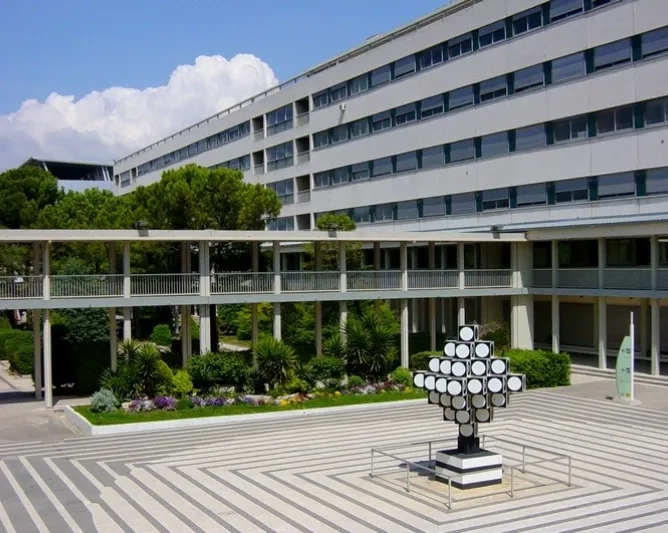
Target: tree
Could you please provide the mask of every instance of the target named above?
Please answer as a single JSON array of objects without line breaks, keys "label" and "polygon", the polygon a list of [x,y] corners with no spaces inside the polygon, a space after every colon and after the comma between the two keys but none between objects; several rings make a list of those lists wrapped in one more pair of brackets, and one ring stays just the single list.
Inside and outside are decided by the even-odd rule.
[{"label": "tree", "polygon": [[[320,231],[337,232],[354,231],[356,227],[355,223],[349,216],[340,214],[329,214],[319,217],[316,223],[316,229]],[[320,246],[321,270],[339,270],[339,244],[335,243],[323,242]],[[349,242],[345,245],[346,253],[346,264],[348,270],[360,270],[362,263],[362,249],[360,243]],[[315,270],[315,249],[313,243],[306,243],[304,247],[306,258],[306,266],[308,270]]]},{"label": "tree", "polygon": [[0,173],[0,226],[12,229],[32,228],[35,223],[42,209],[57,202],[59,194],[57,179],[49,173],[37,167],[28,166],[9,170]]}]

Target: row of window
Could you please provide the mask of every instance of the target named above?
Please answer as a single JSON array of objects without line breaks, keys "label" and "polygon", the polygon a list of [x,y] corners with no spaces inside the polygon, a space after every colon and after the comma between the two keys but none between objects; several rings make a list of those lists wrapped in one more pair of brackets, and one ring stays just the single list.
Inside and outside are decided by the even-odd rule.
[{"label": "row of window", "polygon": [[435,117],[452,111],[550,85],[585,76],[618,65],[642,60],[668,51],[668,26],[647,33],[624,39],[581,52],[536,65],[514,72],[440,94],[313,134],[313,147],[317,149],[362,137],[396,127]]},{"label": "row of window", "polygon": [[[381,205],[366,206],[349,210],[336,211],[335,214],[346,214],[358,224],[407,220],[452,215],[467,215],[496,210],[603,200],[607,199],[662,194],[668,194],[668,168],[661,168],[585,178],[579,178],[560,181],[441,196]],[[318,213],[316,218],[328,213]]]},{"label": "row of window", "polygon": [[496,156],[532,149],[539,149],[551,145],[574,141],[651,126],[668,123],[668,98],[662,98],[555,121],[464,140],[364,162],[314,174],[314,188],[319,189],[407,172],[434,169],[450,164]]},{"label": "row of window", "polygon": [[267,114],[267,136],[272,135],[289,129],[293,127],[293,104],[289,104],[268,113]]},{"label": "row of window", "polygon": [[227,129],[222,132],[206,138],[175,151],[138,166],[136,175],[140,176],[172,165],[223,145],[237,140],[250,134],[250,120],[243,123]]},{"label": "row of window", "polygon": [[248,154],[237,158],[233,159],[229,161],[214,165],[208,168],[214,169],[217,168],[227,168],[233,170],[240,170],[245,171],[250,169],[250,154]]},{"label": "row of window", "polygon": [[551,0],[551,1],[462,35],[418,53],[410,55],[317,93],[312,96],[314,108],[321,108],[421,71],[474,51],[564,19],[610,3],[615,0]]},{"label": "row of window", "polygon": [[290,216],[288,217],[280,217],[275,219],[271,219],[267,221],[267,229],[271,231],[295,231],[295,224],[294,217]]}]

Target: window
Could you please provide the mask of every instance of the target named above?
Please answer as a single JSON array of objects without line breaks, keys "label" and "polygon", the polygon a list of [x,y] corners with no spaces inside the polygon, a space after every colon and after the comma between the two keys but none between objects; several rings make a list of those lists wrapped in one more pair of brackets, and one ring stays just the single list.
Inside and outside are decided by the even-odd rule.
[{"label": "window", "polygon": [[584,52],[579,52],[574,54],[553,60],[552,63],[552,82],[557,83],[572,79],[583,77],[586,72],[586,64],[584,54]]},{"label": "window", "polygon": [[618,41],[597,47],[593,50],[594,54],[594,70],[599,71],[617,65],[631,62],[632,58],[632,51],[630,38]]},{"label": "window", "polygon": [[508,188],[499,188],[501,189],[486,190],[481,193],[482,199],[481,205],[482,211],[486,211],[500,209],[507,209],[510,205]]},{"label": "window", "polygon": [[361,93],[367,91],[369,88],[369,76],[366,74],[358,77],[351,80],[350,85],[350,94],[353,95]]},{"label": "window", "polygon": [[592,0],[592,9],[600,7],[609,3],[613,1],[614,0]]},{"label": "window", "polygon": [[348,183],[350,180],[350,175],[348,167],[343,167],[334,170],[331,175],[331,182],[332,186],[339,185],[344,183]]},{"label": "window", "polygon": [[585,201],[589,198],[587,178],[577,178],[556,182],[554,183],[555,197],[555,204],[579,201]]},{"label": "window", "polygon": [[645,266],[649,266],[651,262],[650,239],[607,239],[605,243],[605,259],[606,266],[614,267]]},{"label": "window", "polygon": [[418,204],[417,200],[407,201],[397,203],[397,213],[396,220],[404,220],[415,219],[419,217],[419,213]]},{"label": "window", "polygon": [[507,87],[506,76],[504,75],[488,80],[482,81],[480,84],[480,102],[488,101],[497,98],[503,97],[507,95]]},{"label": "window", "polygon": [[525,185],[517,187],[516,192],[516,205],[518,208],[539,205],[545,205],[547,202],[547,197],[545,184],[532,184],[530,185]]},{"label": "window", "polygon": [[578,139],[584,139],[587,135],[587,120],[586,116],[582,116],[555,122],[553,125],[554,139],[555,143]]},{"label": "window", "polygon": [[596,113],[596,124],[598,134],[606,134],[633,128],[633,106],[625,106],[620,108],[601,111]]},{"label": "window", "polygon": [[584,11],[583,0],[552,0],[550,4],[550,21],[555,22],[578,14]]},{"label": "window", "polygon": [[491,44],[505,40],[506,36],[506,31],[505,20],[499,21],[484,27],[479,30],[479,46],[480,48],[491,45]]},{"label": "window", "polygon": [[668,99],[662,99],[660,100],[655,100],[648,102],[645,107],[645,121],[646,125],[660,124],[668,121]]},{"label": "window", "polygon": [[454,90],[449,93],[449,109],[453,110],[473,105],[474,101],[474,95],[473,86],[469,86]]},{"label": "window", "polygon": [[421,118],[423,119],[442,114],[444,111],[444,103],[442,95],[438,95],[421,101],[420,105],[421,111]]},{"label": "window", "polygon": [[514,89],[515,93],[519,93],[538,87],[544,87],[544,73],[542,65],[537,65],[535,66],[526,68],[516,72],[514,76]]},{"label": "window", "polygon": [[646,182],[645,186],[647,195],[662,194],[668,194],[668,168],[660,168],[658,169],[651,169],[646,172]]},{"label": "window", "polygon": [[267,135],[272,135],[286,130],[292,128],[293,124],[293,106],[291,104],[267,113]]},{"label": "window", "polygon": [[445,152],[443,146],[437,146],[428,148],[422,150],[422,168],[425,169],[436,168],[444,166],[445,162]]},{"label": "window", "polygon": [[347,98],[348,94],[348,88],[347,83],[343,83],[330,88],[330,92],[329,99],[331,103]]},{"label": "window", "polygon": [[377,206],[375,210],[375,220],[379,222],[390,221],[394,220],[394,208],[392,204],[382,204],[384,205]]},{"label": "window", "polygon": [[416,108],[415,104],[409,104],[400,107],[396,109],[395,116],[395,122],[397,126],[405,124],[416,121],[417,117]]},{"label": "window", "polygon": [[450,211],[452,215],[458,215],[476,213],[476,204],[475,193],[471,192],[469,193],[457,194],[451,196],[451,209]]},{"label": "window", "polygon": [[515,149],[518,151],[544,147],[546,144],[545,126],[541,124],[540,125],[530,126],[516,130]]},{"label": "window", "polygon": [[286,143],[272,147],[267,149],[267,159],[268,163],[267,168],[270,171],[288,167],[293,165],[293,144],[291,141]]},{"label": "window", "polygon": [[367,135],[370,133],[370,124],[368,119],[364,118],[354,122],[351,124],[350,133],[351,138],[355,138]]},{"label": "window", "polygon": [[250,154],[248,154],[240,158],[240,165],[242,170],[249,170],[250,168]]},{"label": "window", "polygon": [[418,160],[416,152],[410,152],[396,156],[396,173],[403,172],[412,171],[418,169]]},{"label": "window", "polygon": [[327,106],[329,103],[328,91],[323,91],[313,95],[313,102],[314,108],[317,108]]},{"label": "window", "polygon": [[444,60],[443,47],[439,45],[423,52],[420,55],[420,63],[422,70],[438,64],[442,63]]},{"label": "window", "polygon": [[454,58],[463,55],[472,51],[472,33],[469,33],[453,39],[447,42],[448,50],[448,54],[449,58]]},{"label": "window", "polygon": [[374,132],[377,132],[392,127],[392,120],[390,111],[386,111],[373,116],[372,117],[372,128]]},{"label": "window", "polygon": [[295,228],[294,223],[294,217],[282,217],[275,219],[269,220],[267,226],[268,230],[273,231],[294,231]]},{"label": "window", "polygon": [[641,48],[642,58],[645,58],[660,54],[668,51],[668,28],[664,27],[644,34],[641,37]]},{"label": "window", "polygon": [[505,154],[509,152],[508,132],[502,132],[481,137],[481,157],[490,157]]},{"label": "window", "polygon": [[475,159],[475,147],[473,139],[469,139],[461,141],[450,144],[450,162],[456,162]]},{"label": "window", "polygon": [[367,206],[368,207],[361,207],[353,209],[352,215],[353,221],[357,224],[367,224],[372,222],[372,212],[371,207]]},{"label": "window", "polygon": [[386,65],[377,69],[376,69],[371,72],[371,87],[376,87],[384,84],[390,81],[391,72],[390,65]]},{"label": "window", "polygon": [[131,175],[130,171],[125,171],[127,172],[123,172],[120,176],[120,184],[121,188],[124,188],[130,186],[131,182]]},{"label": "window", "polygon": [[400,59],[394,62],[394,78],[397,79],[407,76],[416,72],[416,60],[414,55],[412,55],[407,57]]},{"label": "window", "polygon": [[520,35],[527,32],[542,26],[542,15],[541,8],[537,7],[520,13],[513,16],[513,29],[514,35]]},{"label": "window", "polygon": [[390,156],[385,158],[377,159],[372,162],[372,176],[375,177],[391,174],[393,170],[392,159]]},{"label": "window", "polygon": [[446,212],[445,198],[442,196],[423,199],[422,216],[424,217],[445,216]]},{"label": "window", "polygon": [[282,204],[283,205],[288,205],[294,203],[294,184],[293,179],[285,180],[273,183],[267,184],[267,188],[275,192]]},{"label": "window", "polygon": [[348,140],[348,126],[344,124],[345,125],[338,126],[331,129],[330,136],[330,140],[331,144],[334,144]]},{"label": "window", "polygon": [[352,166],[352,180],[357,181],[365,179],[370,179],[371,175],[368,161],[363,163],[359,163]]},{"label": "window", "polygon": [[194,143],[188,146],[188,156],[195,156],[197,153],[197,145],[198,144]]},{"label": "window", "polygon": [[321,131],[313,134],[314,149],[320,148],[329,144],[329,131]]},{"label": "window", "polygon": [[615,198],[629,196],[635,196],[636,192],[635,180],[633,172],[629,172],[625,173],[615,174],[598,178],[598,199]]},{"label": "window", "polygon": [[314,174],[314,188],[318,189],[328,187],[330,186],[330,172],[322,172]]}]

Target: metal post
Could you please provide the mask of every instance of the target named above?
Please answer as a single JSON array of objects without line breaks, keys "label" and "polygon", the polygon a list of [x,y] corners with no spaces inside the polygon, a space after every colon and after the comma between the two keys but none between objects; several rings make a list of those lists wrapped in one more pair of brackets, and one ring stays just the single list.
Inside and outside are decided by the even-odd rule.
[{"label": "metal post", "polygon": [[522,473],[525,474],[526,474],[525,463],[525,457],[526,447],[524,444],[522,447]]},{"label": "metal post", "polygon": [[371,477],[374,477],[374,449],[371,449]]},{"label": "metal post", "polygon": [[510,470],[510,497],[513,498],[514,498],[514,478],[513,471],[514,473],[514,469],[511,465]]},{"label": "metal post", "polygon": [[448,477],[448,506],[451,510],[452,508],[452,488],[451,479],[452,478]]},{"label": "metal post", "polygon": [[568,485],[570,488],[571,484],[572,466],[572,461],[571,456],[568,456]]},{"label": "metal post", "polygon": [[410,471],[409,464],[410,463],[406,462],[406,488],[407,492],[410,492]]},{"label": "metal post", "polygon": [[431,467],[432,459],[432,443],[430,440],[429,445],[429,467]]}]

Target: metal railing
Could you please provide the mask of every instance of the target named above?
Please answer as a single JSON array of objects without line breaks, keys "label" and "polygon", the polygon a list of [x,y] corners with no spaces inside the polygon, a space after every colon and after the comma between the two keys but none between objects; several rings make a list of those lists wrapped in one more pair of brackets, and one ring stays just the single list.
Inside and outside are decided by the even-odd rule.
[{"label": "metal railing", "polygon": [[264,164],[254,165],[254,173],[257,175],[261,175],[265,174],[265,168]]},{"label": "metal railing", "polygon": [[636,290],[651,290],[651,269],[645,268],[606,268],[603,272],[603,283],[605,289]]},{"label": "metal railing", "polygon": [[408,289],[431,289],[458,288],[459,280],[459,272],[456,270],[412,270],[408,272]]},{"label": "metal railing", "polygon": [[552,269],[533,269],[532,275],[533,279],[533,287],[542,288],[552,288]]},{"label": "metal railing", "polygon": [[123,275],[109,275],[59,275],[50,277],[50,297],[54,299],[67,298],[96,297],[118,297],[123,295]]},{"label": "metal railing", "polygon": [[181,274],[133,274],[130,279],[131,291],[131,296],[158,296],[181,295],[196,295],[200,293],[199,274],[185,273]]},{"label": "metal railing", "polygon": [[465,270],[465,288],[508,288],[512,287],[512,270],[508,269],[477,269],[473,270]]},{"label": "metal railing", "polygon": [[211,278],[211,294],[228,294],[261,293],[265,294],[274,292],[274,274],[271,272],[231,272],[213,274]]},{"label": "metal railing", "polygon": [[303,113],[296,115],[296,126],[301,126],[309,124],[310,120],[310,114],[308,111]]},{"label": "metal railing", "polygon": [[395,290],[401,290],[401,271],[347,271],[347,291],[351,292],[362,291]]},{"label": "metal railing", "polygon": [[281,272],[281,292],[328,292],[340,290],[340,273],[337,271],[331,271],[309,272],[300,271],[298,272]]},{"label": "metal railing", "polygon": [[311,194],[310,190],[306,190],[304,191],[298,191],[297,194],[296,203],[302,203],[309,202],[311,198]]},{"label": "metal railing", "polygon": [[43,280],[42,276],[0,276],[0,299],[38,299],[43,297]]},{"label": "metal railing", "polygon": [[[566,481],[552,477],[543,472],[535,476],[572,487],[572,460],[571,456],[493,436],[481,435],[481,448],[501,454],[506,460],[501,467],[503,473],[509,473],[509,487],[492,492],[486,492],[484,496],[476,495],[458,498],[455,502],[470,500],[502,494],[506,494],[513,498],[517,490],[515,486],[516,470],[527,475],[527,468],[549,464],[558,464],[565,463],[567,470],[565,474]],[[376,455],[400,462],[398,469],[405,469],[405,489],[409,493],[415,485],[411,485],[411,470],[426,473],[435,478],[440,478],[447,481],[447,507],[452,510],[453,506],[452,481],[457,482],[457,478],[461,478],[461,474],[438,472],[435,468],[434,450],[436,443],[438,448],[451,449],[456,447],[456,439],[440,439],[434,440],[403,444],[397,444],[380,448],[371,448],[371,468],[369,476],[376,479],[385,474],[378,474],[379,469],[376,462]],[[414,449],[419,448],[428,453],[428,461],[426,465],[416,460],[410,460],[388,451]],[[541,486],[547,486],[534,481],[527,487],[519,490],[534,489]],[[494,445],[492,450],[485,445],[491,441],[501,444],[501,449]],[[514,456],[521,457],[513,464],[506,464]],[[439,492],[429,489],[418,487],[423,491],[434,494]],[[386,469],[397,470],[397,465]],[[412,452],[411,456],[423,452]],[[534,460],[527,460],[532,456],[537,458]]]},{"label": "metal railing", "polygon": [[297,153],[296,161],[298,165],[306,163],[310,161],[310,151],[306,151],[304,152]]},{"label": "metal railing", "polygon": [[257,141],[261,140],[265,138],[265,133],[264,129],[260,129],[262,130],[256,130],[253,135],[254,140]]},{"label": "metal railing", "polygon": [[668,290],[668,269],[663,268],[657,270],[657,288],[659,289]]},{"label": "metal railing", "polygon": [[584,289],[589,288],[594,289],[598,288],[598,268],[588,268],[586,269],[559,269],[557,275],[557,286],[560,288],[567,288]]}]

